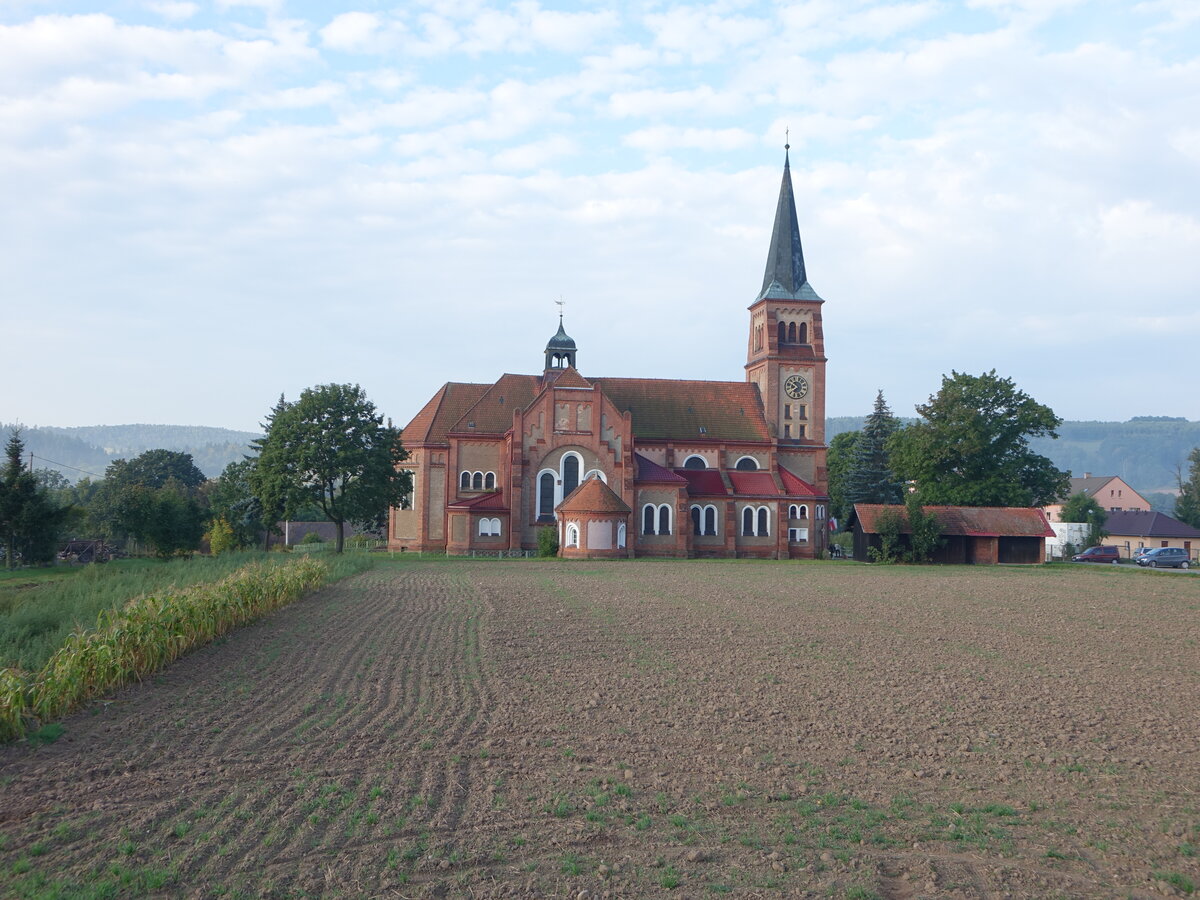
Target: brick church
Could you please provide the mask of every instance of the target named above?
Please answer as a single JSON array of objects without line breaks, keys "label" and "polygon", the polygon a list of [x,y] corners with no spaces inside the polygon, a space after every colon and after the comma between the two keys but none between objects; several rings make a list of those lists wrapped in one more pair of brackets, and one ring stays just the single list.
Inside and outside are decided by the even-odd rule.
[{"label": "brick church", "polygon": [[807,281],[787,154],[762,287],[750,307],[745,381],[697,381],[586,376],[578,369],[577,346],[561,322],[546,346],[543,371],[537,375],[505,374],[492,384],[446,383],[403,430],[415,487],[405,504],[389,512],[389,548],[464,554],[534,550],[539,527],[556,528],[562,557],[722,557],[811,558],[824,550],[828,532],[824,427],[825,363],[820,298]]}]

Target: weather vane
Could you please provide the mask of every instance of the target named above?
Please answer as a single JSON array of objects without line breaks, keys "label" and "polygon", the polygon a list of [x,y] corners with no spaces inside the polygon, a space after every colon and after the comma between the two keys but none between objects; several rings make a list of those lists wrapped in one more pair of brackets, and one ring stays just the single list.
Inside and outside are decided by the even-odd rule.
[{"label": "weather vane", "polygon": [[553,302],[560,307],[560,322],[562,321],[565,304],[565,300],[562,299],[560,294],[560,299]]},{"label": "weather vane", "polygon": [[785,150],[790,149],[790,128],[785,129]]}]

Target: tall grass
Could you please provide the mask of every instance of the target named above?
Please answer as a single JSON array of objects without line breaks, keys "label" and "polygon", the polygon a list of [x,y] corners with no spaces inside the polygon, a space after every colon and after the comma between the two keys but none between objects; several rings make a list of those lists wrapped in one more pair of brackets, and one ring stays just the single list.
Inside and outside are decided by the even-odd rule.
[{"label": "tall grass", "polygon": [[305,557],[280,564],[253,562],[212,583],[169,589],[133,599],[117,610],[107,606],[98,613],[94,630],[76,628],[35,674],[12,668],[0,670],[0,740],[21,736],[30,719],[47,720],[63,715],[79,704],[158,669],[190,650],[293,600],[331,577],[343,577],[372,565],[366,557],[342,557],[332,567],[329,562]]},{"label": "tall grass", "polygon": [[40,668],[74,631],[94,625],[101,610],[117,610],[133,597],[218,580],[253,561],[268,560],[279,563],[287,559],[284,555],[248,552],[165,562],[156,560],[123,560],[105,564],[11,573],[11,577],[0,577],[0,666],[34,670]]}]

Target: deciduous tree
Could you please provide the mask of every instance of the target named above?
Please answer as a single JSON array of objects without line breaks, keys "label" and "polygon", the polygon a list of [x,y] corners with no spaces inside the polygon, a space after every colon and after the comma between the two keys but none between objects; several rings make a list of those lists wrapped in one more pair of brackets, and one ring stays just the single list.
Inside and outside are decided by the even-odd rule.
[{"label": "deciduous tree", "polygon": [[941,390],[917,409],[923,420],[895,433],[889,444],[892,464],[900,478],[917,482],[924,503],[975,506],[1044,506],[1064,494],[1070,481],[1068,474],[1057,469],[1049,459],[1030,450],[1028,440],[1038,436],[1058,437],[1056,430],[1061,421],[1051,410],[1017,388],[1011,379],[1001,378],[993,370],[978,376],[956,373],[943,377]]},{"label": "deciduous tree", "polygon": [[406,457],[398,430],[386,424],[358,385],[330,384],[306,389],[294,404],[281,400],[273,412],[250,480],[265,509],[278,502],[285,518],[307,503],[315,503],[337,527],[336,552],[343,550],[345,523],[375,525],[383,523],[390,507],[398,505],[411,488],[411,473],[396,468]]},{"label": "deciduous tree", "polygon": [[862,431],[848,431],[839,433],[831,439],[827,453],[827,474],[829,486],[831,515],[840,523],[847,523],[852,506],[847,497],[847,477],[854,462],[857,444],[861,436]]}]

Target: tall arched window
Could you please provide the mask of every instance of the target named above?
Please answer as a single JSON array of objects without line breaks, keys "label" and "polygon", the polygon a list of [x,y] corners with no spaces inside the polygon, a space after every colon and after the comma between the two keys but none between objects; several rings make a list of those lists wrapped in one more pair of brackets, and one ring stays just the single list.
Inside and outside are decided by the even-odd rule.
[{"label": "tall arched window", "polygon": [[778,343],[783,345],[787,340],[787,324],[781,321],[778,324]]},{"label": "tall arched window", "polygon": [[808,343],[808,326],[806,322],[800,323],[798,338],[798,342],[804,344]]},{"label": "tall arched window", "polygon": [[693,535],[698,536],[702,534],[702,512],[700,506],[692,506],[690,511],[693,529]]},{"label": "tall arched window", "polygon": [[652,505],[648,504],[644,507],[643,514],[643,526],[642,533],[646,535],[651,535],[655,534],[656,508]]},{"label": "tall arched window", "polygon": [[496,485],[496,476],[494,472],[487,472],[484,477],[484,490],[494,490]]},{"label": "tall arched window", "polygon": [[788,341],[792,343],[796,343],[796,322],[788,322]]},{"label": "tall arched window", "polygon": [[664,504],[659,507],[658,514],[658,534],[669,535],[672,533],[671,526],[671,511],[670,506]]},{"label": "tall arched window", "polygon": [[752,457],[744,456],[737,461],[735,467],[737,470],[748,471],[758,470],[759,466],[757,460]]},{"label": "tall arched window", "polygon": [[471,473],[467,471],[463,471],[460,476],[460,489],[466,490],[470,489],[471,479]]},{"label": "tall arched window", "polygon": [[688,469],[707,469],[707,462],[702,456],[696,455],[691,455],[684,462],[683,468]]},{"label": "tall arched window", "polygon": [[567,547],[579,547],[579,528],[573,523],[568,525],[566,529],[565,542]]},{"label": "tall arched window", "polygon": [[769,512],[766,506],[758,508],[758,523],[757,534],[760,536],[769,536],[770,532],[769,523]]},{"label": "tall arched window", "polygon": [[475,490],[483,490],[483,472],[475,472],[472,477],[472,488]]},{"label": "tall arched window", "polygon": [[743,509],[742,518],[742,537],[754,536],[754,512],[752,508],[747,507]]},{"label": "tall arched window", "polygon": [[549,516],[553,514],[555,490],[555,475],[550,472],[544,472],[538,478],[538,516]]},{"label": "tall arched window", "polygon": [[562,473],[563,491],[562,496],[565,498],[578,487],[580,478],[580,461],[578,456],[574,454],[569,454],[564,456],[562,463]]},{"label": "tall arched window", "polygon": [[617,530],[617,549],[624,549],[626,546],[626,533],[627,529],[625,523],[619,523]]},{"label": "tall arched window", "polygon": [[717,533],[716,508],[709,504],[704,511],[704,534],[714,537]]},{"label": "tall arched window", "polygon": [[797,517],[803,519],[808,519],[808,509],[807,505],[801,504],[798,509],[798,513]]}]

